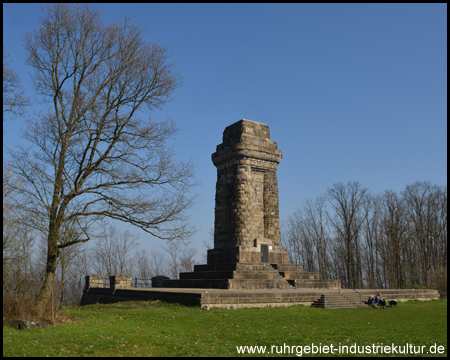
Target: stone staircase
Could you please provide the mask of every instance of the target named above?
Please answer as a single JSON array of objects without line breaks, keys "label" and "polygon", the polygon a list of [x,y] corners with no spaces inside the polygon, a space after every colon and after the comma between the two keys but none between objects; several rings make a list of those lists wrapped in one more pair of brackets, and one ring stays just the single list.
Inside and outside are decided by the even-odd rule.
[{"label": "stone staircase", "polygon": [[[337,294],[322,294],[320,298],[312,303],[310,307],[327,308],[333,309],[338,308],[355,308],[360,306],[359,294],[353,294],[346,293],[345,295],[341,293],[341,294],[335,293]],[[368,306],[362,301],[362,306]]]},{"label": "stone staircase", "polygon": [[352,293],[347,292],[343,293],[341,292],[342,297],[348,300],[351,304],[355,305],[355,307],[364,307],[369,305],[363,303],[367,300],[367,296],[361,295],[361,298],[359,294],[355,292],[350,292]]},{"label": "stone staircase", "polygon": [[339,289],[340,280],[328,280],[320,279],[320,276],[318,272],[305,272],[302,265],[282,264],[270,264],[275,269],[294,287],[298,289]]},{"label": "stone staircase", "polygon": [[233,278],[229,280],[229,289],[246,289],[250,290],[261,289],[293,289],[293,286],[271,266],[269,264],[251,265],[246,265],[242,264],[234,271]]},{"label": "stone staircase", "polygon": [[275,269],[271,265],[262,263],[261,264],[245,263],[230,263],[226,264],[202,265],[194,265],[194,272],[188,272],[180,273],[180,279],[176,280],[164,280],[162,286],[173,288],[201,288],[224,289],[240,290],[283,289],[293,289],[293,286]]},{"label": "stone staircase", "polygon": [[194,265],[194,272],[181,272],[178,280],[163,280],[162,286],[172,288],[200,288],[223,289],[242,290],[287,289],[339,289],[339,280],[321,280],[318,272],[304,272],[302,265],[283,264],[251,263],[237,262],[239,263],[226,263]]}]

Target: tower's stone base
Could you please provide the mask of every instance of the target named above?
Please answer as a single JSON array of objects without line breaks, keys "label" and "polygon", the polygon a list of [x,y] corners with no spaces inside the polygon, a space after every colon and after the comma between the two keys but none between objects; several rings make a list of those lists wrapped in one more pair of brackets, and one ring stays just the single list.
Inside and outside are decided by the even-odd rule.
[{"label": "tower's stone base", "polygon": [[[235,262],[244,263],[252,263],[256,264],[261,263],[261,247],[260,246],[239,246],[215,249],[211,249],[207,251],[207,263],[210,264],[237,263]],[[279,263],[284,264],[289,263],[289,255],[287,249],[278,247],[273,249],[269,248],[268,253],[268,263],[273,264]]]},{"label": "tower's stone base", "polygon": [[274,251],[269,252],[269,263],[261,263],[261,252],[251,247],[240,246],[226,249],[214,249],[208,251],[208,264],[194,266],[194,271],[181,273],[178,280],[163,280],[161,286],[169,288],[202,288],[239,290],[300,289],[338,289],[340,285],[340,280],[321,280],[318,272],[303,272],[303,265],[296,265],[288,264],[288,254],[286,249],[279,248]]}]

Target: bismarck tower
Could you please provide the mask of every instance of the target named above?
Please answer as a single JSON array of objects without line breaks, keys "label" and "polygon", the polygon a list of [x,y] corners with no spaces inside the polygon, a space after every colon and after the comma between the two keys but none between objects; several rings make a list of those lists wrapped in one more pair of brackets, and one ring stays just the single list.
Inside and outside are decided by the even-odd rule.
[{"label": "bismarck tower", "polygon": [[163,280],[162,287],[199,288],[241,289],[251,290],[256,289],[330,288],[339,288],[339,280],[321,280],[317,272],[304,272],[302,265],[289,265],[289,255],[287,249],[281,248],[280,239],[279,208],[277,174],[277,166],[282,158],[282,152],[277,148],[277,144],[271,140],[268,126],[264,124],[242,119],[226,128],[223,134],[223,141],[212,155],[212,160],[217,169],[214,239],[214,249],[208,250],[206,265],[195,265],[194,272],[180,274],[180,280]]},{"label": "bismarck tower", "polygon": [[208,263],[238,262],[247,263],[289,263],[288,250],[280,248],[279,203],[278,199],[277,166],[282,158],[282,152],[277,149],[277,144],[270,140],[270,133],[267,125],[247,120],[241,120],[236,123],[227,127],[224,132],[222,144],[218,145],[216,152],[212,154],[212,160],[217,169],[214,241],[214,249],[208,252]]}]

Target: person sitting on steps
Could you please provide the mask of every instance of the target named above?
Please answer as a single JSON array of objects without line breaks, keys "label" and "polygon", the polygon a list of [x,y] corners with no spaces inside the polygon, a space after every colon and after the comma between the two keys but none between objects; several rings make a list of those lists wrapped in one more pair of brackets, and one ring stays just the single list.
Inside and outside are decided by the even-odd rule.
[{"label": "person sitting on steps", "polygon": [[379,294],[378,292],[375,298],[375,303],[379,305],[381,303],[379,302],[383,300],[381,296],[381,295],[380,291]]}]

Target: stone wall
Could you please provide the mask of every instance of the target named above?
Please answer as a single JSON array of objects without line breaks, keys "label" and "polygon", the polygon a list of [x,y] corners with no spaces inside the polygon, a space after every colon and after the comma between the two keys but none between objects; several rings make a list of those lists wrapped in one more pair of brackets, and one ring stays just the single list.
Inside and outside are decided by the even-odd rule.
[{"label": "stone wall", "polygon": [[88,290],[92,288],[104,288],[109,289],[113,291],[117,289],[123,289],[130,288],[131,286],[132,277],[121,273],[119,274],[111,275],[109,278],[109,284],[105,285],[103,280],[105,280],[103,276],[98,274],[91,274],[85,277],[85,290]]}]

